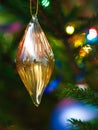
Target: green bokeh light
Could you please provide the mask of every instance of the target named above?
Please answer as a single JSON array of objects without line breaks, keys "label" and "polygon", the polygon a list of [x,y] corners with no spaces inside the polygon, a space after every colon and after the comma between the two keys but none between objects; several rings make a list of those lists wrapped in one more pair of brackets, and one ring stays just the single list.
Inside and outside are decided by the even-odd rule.
[{"label": "green bokeh light", "polygon": [[48,0],[42,0],[41,2],[42,6],[47,7],[50,5],[50,1]]}]

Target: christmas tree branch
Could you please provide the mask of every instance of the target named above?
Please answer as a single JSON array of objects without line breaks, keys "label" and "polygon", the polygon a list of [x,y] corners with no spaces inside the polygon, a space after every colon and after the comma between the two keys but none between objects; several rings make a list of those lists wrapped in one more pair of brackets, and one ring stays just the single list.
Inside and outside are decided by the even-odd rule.
[{"label": "christmas tree branch", "polygon": [[78,87],[71,84],[69,84],[65,87],[67,88],[64,88],[59,96],[59,98],[69,97],[77,99],[86,102],[84,103],[92,104],[96,106],[98,106],[98,93],[96,93],[93,89],[92,91],[89,87],[89,89],[85,89],[79,88]]},{"label": "christmas tree branch", "polygon": [[98,130],[98,126],[97,122],[91,123],[93,122],[87,122],[75,119],[72,118],[72,119],[67,120],[72,124],[73,130]]}]

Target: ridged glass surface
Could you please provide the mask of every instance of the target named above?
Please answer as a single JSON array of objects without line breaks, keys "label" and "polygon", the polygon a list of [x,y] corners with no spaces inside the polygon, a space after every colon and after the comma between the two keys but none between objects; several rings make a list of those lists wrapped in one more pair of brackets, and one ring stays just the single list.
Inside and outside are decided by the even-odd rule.
[{"label": "ridged glass surface", "polygon": [[16,60],[17,70],[27,90],[32,98],[33,101],[36,106],[37,106],[40,104],[42,95],[45,88],[48,83],[53,70],[54,64],[54,56],[51,48],[47,40],[45,35],[38,22],[36,16],[35,18],[33,15],[32,20],[29,24],[21,41],[20,41],[17,53]]}]

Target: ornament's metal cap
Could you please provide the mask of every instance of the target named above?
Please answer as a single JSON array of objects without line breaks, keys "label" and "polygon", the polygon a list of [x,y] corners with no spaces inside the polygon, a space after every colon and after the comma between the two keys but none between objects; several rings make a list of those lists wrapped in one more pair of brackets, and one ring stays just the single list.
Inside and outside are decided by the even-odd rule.
[{"label": "ornament's metal cap", "polygon": [[38,22],[37,16],[36,15],[34,16],[33,14],[31,21],[29,22],[33,23]]}]

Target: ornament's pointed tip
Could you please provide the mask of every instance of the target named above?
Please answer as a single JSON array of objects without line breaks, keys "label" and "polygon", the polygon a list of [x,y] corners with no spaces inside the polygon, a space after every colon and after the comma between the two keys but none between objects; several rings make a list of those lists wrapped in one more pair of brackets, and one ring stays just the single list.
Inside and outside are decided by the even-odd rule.
[{"label": "ornament's pointed tip", "polygon": [[40,104],[35,103],[33,104],[37,107],[39,107]]},{"label": "ornament's pointed tip", "polygon": [[34,105],[37,107],[39,107],[40,103],[41,102],[37,102],[37,100],[35,101],[33,100]]},{"label": "ornament's pointed tip", "polygon": [[33,95],[31,97],[34,105],[37,107],[40,105],[41,99],[42,96],[39,96],[38,98]]}]

